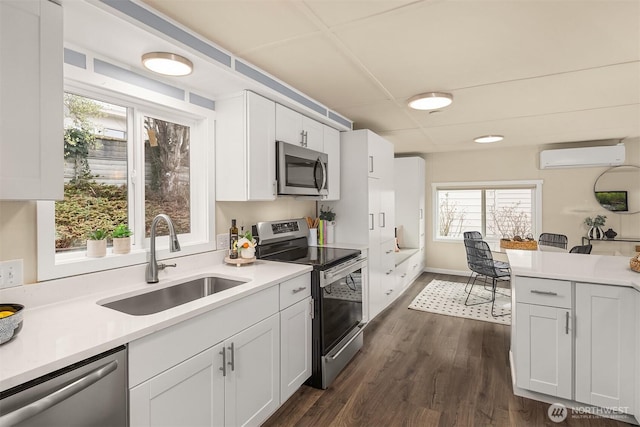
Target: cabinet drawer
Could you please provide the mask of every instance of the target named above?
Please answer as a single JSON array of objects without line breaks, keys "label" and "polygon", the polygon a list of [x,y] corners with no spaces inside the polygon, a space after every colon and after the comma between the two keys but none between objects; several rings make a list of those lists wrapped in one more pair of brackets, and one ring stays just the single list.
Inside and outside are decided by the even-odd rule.
[{"label": "cabinet drawer", "polygon": [[280,311],[299,301],[311,295],[311,282],[310,272],[281,283],[280,286]]},{"label": "cabinet drawer", "polygon": [[515,282],[516,302],[520,302],[539,305],[567,308],[571,308],[572,304],[571,291],[571,282],[567,281],[516,276]]}]

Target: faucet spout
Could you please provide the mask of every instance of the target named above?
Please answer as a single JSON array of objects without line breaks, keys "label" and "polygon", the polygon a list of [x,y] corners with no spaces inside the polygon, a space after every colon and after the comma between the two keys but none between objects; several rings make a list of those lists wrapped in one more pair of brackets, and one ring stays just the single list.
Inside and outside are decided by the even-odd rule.
[{"label": "faucet spout", "polygon": [[165,214],[158,214],[153,220],[151,225],[150,246],[150,259],[146,269],[146,283],[156,283],[159,281],[158,276],[158,270],[163,269],[169,266],[175,266],[175,264],[169,265],[162,264],[159,266],[157,262],[155,242],[156,238],[156,231],[157,225],[160,220],[164,220],[167,224],[169,229],[169,248],[170,252],[180,251],[180,246],[173,223],[169,216]]}]

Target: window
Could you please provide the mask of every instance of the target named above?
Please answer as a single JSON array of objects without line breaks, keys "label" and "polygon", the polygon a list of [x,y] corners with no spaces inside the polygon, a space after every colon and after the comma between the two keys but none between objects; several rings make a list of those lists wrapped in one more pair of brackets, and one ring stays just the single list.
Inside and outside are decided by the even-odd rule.
[{"label": "window", "polygon": [[[180,107],[149,103],[136,98],[80,86],[69,88],[65,95],[64,145],[65,151],[65,199],[57,202],[38,202],[38,279],[43,280],[147,262],[145,249],[149,246],[150,225],[156,214],[165,213],[172,219],[182,247],[181,255],[214,249],[214,243],[208,238],[213,222],[213,197],[209,198],[213,174],[208,167],[211,163],[213,144],[207,144],[207,135],[212,135],[212,112],[181,102],[170,102]],[[87,258],[86,253],[86,240],[90,232],[101,228],[109,233],[119,224],[126,224],[133,232],[131,254],[115,255],[109,250],[105,258]],[[156,241],[160,257],[167,246],[167,237],[159,237]],[[165,222],[159,222],[157,236],[166,236],[168,232]]]},{"label": "window", "polygon": [[480,231],[486,240],[497,240],[504,238],[536,236],[541,228],[541,181],[519,181],[513,182],[465,183],[446,183],[434,184],[435,227],[434,234],[437,240],[462,240],[464,231]]}]

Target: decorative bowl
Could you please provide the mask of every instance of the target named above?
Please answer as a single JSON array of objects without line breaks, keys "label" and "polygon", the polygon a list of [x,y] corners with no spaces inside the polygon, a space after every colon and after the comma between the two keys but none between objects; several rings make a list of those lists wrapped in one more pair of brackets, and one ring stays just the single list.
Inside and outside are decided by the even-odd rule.
[{"label": "decorative bowl", "polygon": [[[0,317],[0,345],[5,343],[16,337],[22,328],[23,322],[23,312],[24,306],[20,304],[0,304],[0,315],[5,315],[5,317]],[[6,314],[6,312],[10,312],[13,314]]]}]

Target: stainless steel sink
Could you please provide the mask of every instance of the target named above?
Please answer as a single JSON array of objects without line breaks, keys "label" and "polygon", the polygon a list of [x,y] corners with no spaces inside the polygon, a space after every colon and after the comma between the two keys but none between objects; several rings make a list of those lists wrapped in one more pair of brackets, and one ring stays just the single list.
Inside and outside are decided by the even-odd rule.
[{"label": "stainless steel sink", "polygon": [[186,303],[201,298],[226,290],[233,288],[247,282],[245,281],[228,279],[219,277],[203,277],[165,288],[126,298],[107,303],[99,304],[101,305],[131,315],[145,315],[157,313]]}]

